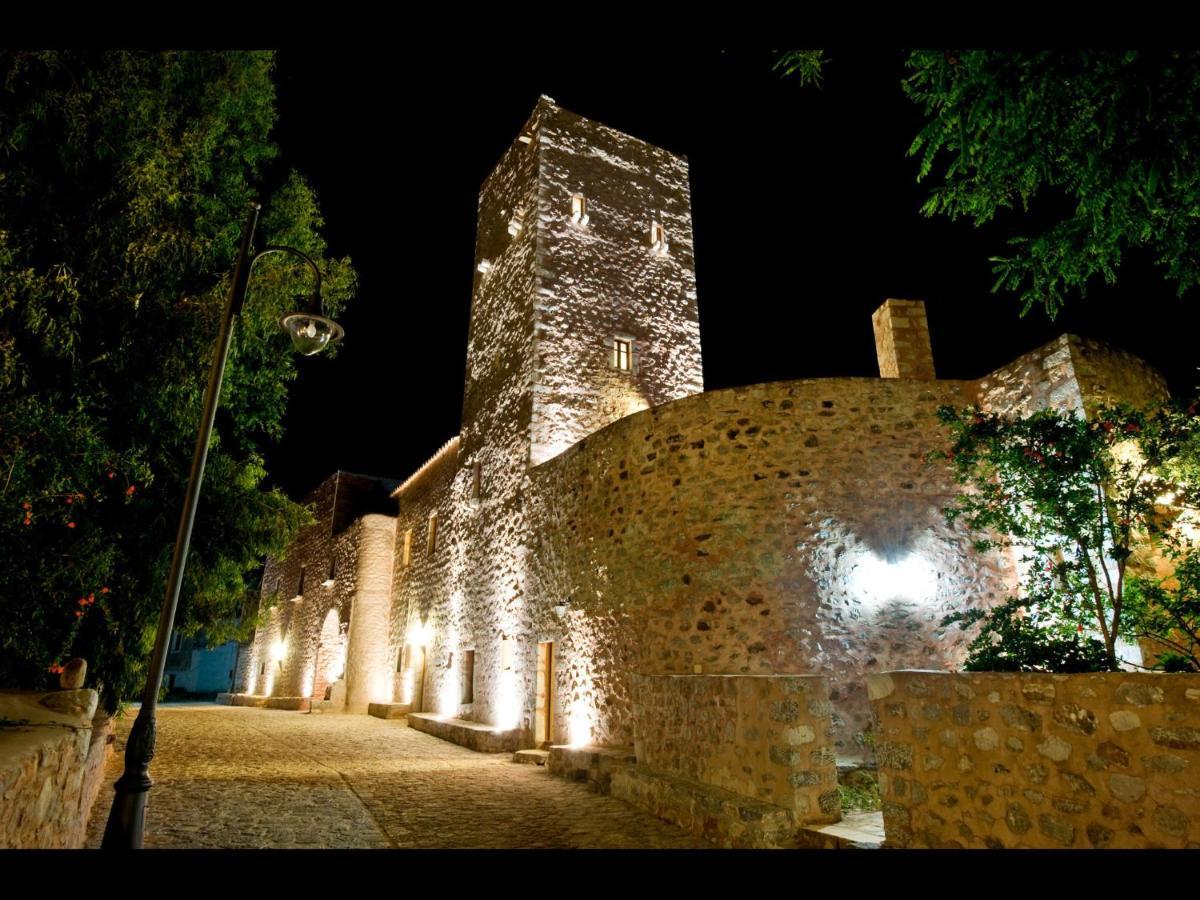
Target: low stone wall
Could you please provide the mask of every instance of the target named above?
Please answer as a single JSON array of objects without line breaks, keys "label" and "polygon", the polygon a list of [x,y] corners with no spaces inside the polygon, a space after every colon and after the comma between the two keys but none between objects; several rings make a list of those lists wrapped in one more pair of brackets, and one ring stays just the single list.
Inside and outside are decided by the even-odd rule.
[{"label": "low stone wall", "polygon": [[782,808],[793,816],[795,823],[836,822],[840,817],[828,682],[823,676],[633,675],[635,753],[639,766]]},{"label": "low stone wall", "polygon": [[0,693],[0,848],[28,849],[75,848],[83,846],[87,822],[102,783],[104,769],[111,752],[111,720],[102,718],[93,723],[98,697],[95,691],[80,690],[45,693]]},{"label": "low stone wall", "polygon": [[909,848],[1200,848],[1200,674],[1117,673],[1068,675],[902,672],[868,676],[868,691],[878,726],[876,753],[888,847]]}]

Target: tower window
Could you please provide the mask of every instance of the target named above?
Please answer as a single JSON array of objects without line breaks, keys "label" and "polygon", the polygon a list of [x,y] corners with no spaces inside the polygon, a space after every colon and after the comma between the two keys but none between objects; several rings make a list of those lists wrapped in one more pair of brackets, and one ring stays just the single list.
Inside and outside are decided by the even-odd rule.
[{"label": "tower window", "polygon": [[517,237],[520,233],[523,227],[525,214],[523,208],[517,208],[514,212],[507,225],[507,230],[510,236]]},{"label": "tower window", "polygon": [[403,545],[402,556],[402,565],[406,567],[410,564],[411,558],[412,528],[405,530]]},{"label": "tower window", "polygon": [[580,194],[574,194],[571,201],[572,221],[576,224],[582,226],[588,224],[589,218],[587,207],[587,198]]},{"label": "tower window", "polygon": [[481,485],[482,473],[482,462],[476,461],[473,466],[472,477],[472,485],[470,499],[470,504],[473,508],[477,508],[481,505],[482,495]]},{"label": "tower window", "polygon": [[306,566],[301,566],[296,596],[298,597],[303,596],[305,588],[306,570]]},{"label": "tower window", "polygon": [[666,255],[668,247],[665,236],[665,230],[662,224],[658,222],[652,222],[650,226],[650,244],[653,251],[659,255]]},{"label": "tower window", "polygon": [[437,513],[433,512],[430,516],[429,520],[427,553],[431,555],[435,552],[436,548],[438,519]]},{"label": "tower window", "polygon": [[612,367],[621,371],[631,372],[633,368],[633,339],[614,337],[612,343],[611,357],[610,362]]}]

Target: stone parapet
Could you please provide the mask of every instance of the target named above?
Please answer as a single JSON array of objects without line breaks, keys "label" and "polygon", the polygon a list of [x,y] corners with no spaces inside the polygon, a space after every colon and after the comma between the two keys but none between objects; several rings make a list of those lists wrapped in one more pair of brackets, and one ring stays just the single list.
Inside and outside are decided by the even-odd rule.
[{"label": "stone parapet", "polygon": [[823,676],[741,676],[737,675],[661,676],[633,675],[635,753],[640,766],[787,810],[800,823],[838,821],[840,810],[828,683]]},{"label": "stone parapet", "polygon": [[907,848],[1200,848],[1200,675],[1114,672],[1065,675],[1022,673],[948,673],[905,671],[868,676],[868,692],[878,723],[876,751],[887,847]]},{"label": "stone parapet", "polygon": [[92,689],[46,693],[0,692],[0,849],[76,848],[83,845],[86,826],[101,785],[105,763],[111,754],[111,721],[105,717],[93,721],[99,696]]}]

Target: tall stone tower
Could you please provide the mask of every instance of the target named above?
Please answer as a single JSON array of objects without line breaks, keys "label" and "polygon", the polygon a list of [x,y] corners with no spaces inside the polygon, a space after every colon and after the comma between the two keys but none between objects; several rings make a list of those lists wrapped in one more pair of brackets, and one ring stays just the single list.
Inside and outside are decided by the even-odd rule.
[{"label": "tall stone tower", "polygon": [[527,124],[483,185],[480,195],[475,277],[464,402],[461,458],[466,464],[499,454],[509,466],[521,458],[536,466],[628,413],[703,391],[687,162],[671,153],[564,110],[542,96]]}]

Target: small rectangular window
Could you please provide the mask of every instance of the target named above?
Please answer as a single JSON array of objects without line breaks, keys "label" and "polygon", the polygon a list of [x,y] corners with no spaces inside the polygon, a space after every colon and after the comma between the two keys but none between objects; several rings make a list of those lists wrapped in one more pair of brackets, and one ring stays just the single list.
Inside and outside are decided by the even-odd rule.
[{"label": "small rectangular window", "polygon": [[410,565],[411,555],[412,533],[412,529],[406,529],[404,536],[402,558],[402,564],[405,568]]},{"label": "small rectangular window", "polygon": [[474,463],[472,473],[472,485],[470,499],[470,506],[477,507],[481,504],[482,496],[481,484],[482,478],[482,464],[478,461]]},{"label": "small rectangular window", "polygon": [[432,512],[429,519],[428,540],[427,553],[431,555],[435,552],[436,548],[438,519],[437,512]]},{"label": "small rectangular window", "polygon": [[306,568],[305,566],[301,566],[298,585],[296,593],[296,596],[303,596],[305,588]]},{"label": "small rectangular window", "polygon": [[468,650],[463,652],[462,666],[461,703],[466,704],[473,703],[474,683],[474,662],[475,650]]},{"label": "small rectangular window", "polygon": [[571,217],[573,222],[578,225],[585,225],[589,222],[589,217],[587,209],[587,198],[580,194],[573,194],[571,202]]},{"label": "small rectangular window", "polygon": [[652,222],[650,228],[650,244],[652,249],[659,254],[664,254],[667,249],[664,226],[660,223],[656,222]]},{"label": "small rectangular window", "polygon": [[621,338],[614,338],[611,353],[611,363],[612,367],[622,371],[632,371],[633,365],[633,344],[632,340]]}]

